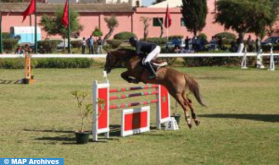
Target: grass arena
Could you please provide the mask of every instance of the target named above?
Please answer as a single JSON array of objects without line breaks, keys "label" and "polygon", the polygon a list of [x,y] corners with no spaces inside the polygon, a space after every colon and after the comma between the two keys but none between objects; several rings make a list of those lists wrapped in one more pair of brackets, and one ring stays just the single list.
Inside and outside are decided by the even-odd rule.
[{"label": "grass arena", "polygon": [[[177,131],[156,130],[156,115],[155,105],[151,105],[150,116],[151,131],[137,135],[125,137],[120,137],[121,111],[116,110],[110,111],[110,126],[111,130],[109,140],[102,140],[102,135],[99,142],[92,142],[92,135],[90,135],[90,142],[85,145],[76,145],[74,131],[78,129],[80,122],[77,116],[76,103],[70,92],[74,90],[79,90],[87,92],[91,95],[93,81],[103,82],[103,67],[95,67],[87,69],[32,69],[35,79],[35,83],[31,85],[14,84],[13,82],[24,76],[23,70],[5,69],[0,69],[0,119],[1,123],[0,132],[0,157],[42,158],[47,157],[64,158],[65,164],[77,165],[90,164],[223,164],[270,164],[278,164],[279,160],[278,152],[279,144],[279,105],[278,101],[279,91],[279,72],[276,70],[272,72],[251,68],[243,71],[238,67],[175,67],[180,71],[187,73],[196,79],[200,86],[202,97],[208,107],[203,107],[198,104],[195,99],[191,96],[196,111],[201,121],[200,125],[189,129],[182,117]],[[134,84],[129,84],[120,78],[120,74],[125,69],[117,69],[108,75],[111,88],[115,88],[135,86]],[[151,96],[144,96],[136,100],[151,100]],[[173,113],[174,101],[171,97],[171,113]],[[123,103],[132,102],[133,98],[123,100]],[[87,129],[91,130],[92,126],[87,123]],[[179,112],[182,116],[183,112],[180,107]],[[122,104],[121,100],[117,102]]]}]

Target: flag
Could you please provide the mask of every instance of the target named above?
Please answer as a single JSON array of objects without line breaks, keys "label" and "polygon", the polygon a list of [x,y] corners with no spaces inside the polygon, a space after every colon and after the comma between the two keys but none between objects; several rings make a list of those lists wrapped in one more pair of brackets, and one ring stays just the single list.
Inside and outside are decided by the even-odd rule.
[{"label": "flag", "polygon": [[31,0],[31,2],[27,9],[22,13],[23,17],[22,23],[24,21],[27,16],[32,14],[35,13],[36,10],[35,7],[36,9],[35,4],[35,0]]},{"label": "flag", "polygon": [[170,14],[168,4],[167,7],[165,18],[165,28],[169,28],[171,26],[171,22],[172,22]]},{"label": "flag", "polygon": [[62,17],[61,22],[65,27],[68,27],[69,23],[68,18],[69,17],[68,14],[68,9],[69,11],[68,6],[68,0],[66,0],[65,7],[64,8],[64,12]]}]

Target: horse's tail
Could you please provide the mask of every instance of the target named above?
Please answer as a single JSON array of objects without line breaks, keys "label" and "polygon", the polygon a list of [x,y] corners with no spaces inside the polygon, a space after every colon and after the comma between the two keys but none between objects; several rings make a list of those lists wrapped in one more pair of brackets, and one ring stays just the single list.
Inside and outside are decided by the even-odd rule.
[{"label": "horse's tail", "polygon": [[186,81],[186,85],[189,89],[194,95],[196,99],[201,105],[206,107],[206,104],[204,104],[201,97],[199,88],[199,84],[192,78],[186,74],[184,74],[185,79]]}]

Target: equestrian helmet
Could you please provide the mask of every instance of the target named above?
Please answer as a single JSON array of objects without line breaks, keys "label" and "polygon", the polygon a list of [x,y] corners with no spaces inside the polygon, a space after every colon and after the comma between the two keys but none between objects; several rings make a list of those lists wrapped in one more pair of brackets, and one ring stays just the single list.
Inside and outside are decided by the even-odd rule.
[{"label": "equestrian helmet", "polygon": [[138,41],[137,40],[135,37],[130,37],[129,42],[129,43],[134,44]]}]

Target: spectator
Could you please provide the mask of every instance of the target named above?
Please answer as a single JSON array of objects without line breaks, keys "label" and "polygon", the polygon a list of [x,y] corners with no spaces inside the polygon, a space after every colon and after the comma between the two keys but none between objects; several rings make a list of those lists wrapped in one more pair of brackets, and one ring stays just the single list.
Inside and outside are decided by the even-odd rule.
[{"label": "spectator", "polygon": [[239,36],[237,40],[238,50],[237,51],[238,53],[242,53],[244,48],[243,39],[243,33],[239,33]]},{"label": "spectator", "polygon": [[251,37],[251,36],[250,34],[247,40],[248,52],[253,52],[253,41]]},{"label": "spectator", "polygon": [[88,45],[89,49],[89,54],[94,54],[94,38],[93,40],[92,35],[90,35],[90,36],[87,40]]},{"label": "spectator", "polygon": [[174,46],[177,47],[175,46],[180,46],[180,42],[178,38],[176,36],[175,39],[174,37],[172,41]]},{"label": "spectator", "polygon": [[232,52],[236,52],[237,50],[236,42],[233,40],[232,42],[231,40],[230,47],[231,45],[230,50]]},{"label": "spectator", "polygon": [[100,36],[97,41],[97,54],[102,54],[102,40]]},{"label": "spectator", "polygon": [[24,50],[25,54],[26,52],[31,53],[32,51],[32,50],[27,43],[26,45],[25,43]]},{"label": "spectator", "polygon": [[217,46],[215,37],[213,36],[210,42],[210,50],[217,50]]},{"label": "spectator", "polygon": [[222,37],[219,37],[218,42],[217,40],[218,47],[219,49],[224,50],[223,47],[223,42]]},{"label": "spectator", "polygon": [[198,40],[197,42],[197,37],[194,35],[192,39],[192,47],[194,51],[197,51],[198,43],[197,45]]},{"label": "spectator", "polygon": [[185,49],[188,50],[189,50],[189,42],[190,38],[189,40],[188,35],[185,40]]},{"label": "spectator", "polygon": [[18,46],[15,52],[15,54],[24,54],[24,50],[23,50],[22,46]]},{"label": "spectator", "polygon": [[82,52],[80,53],[85,54],[86,44],[86,38],[84,36],[83,39],[81,42]]},{"label": "spectator", "polygon": [[257,35],[256,42],[256,52],[259,53],[260,53],[261,49],[261,38],[258,36]]}]

